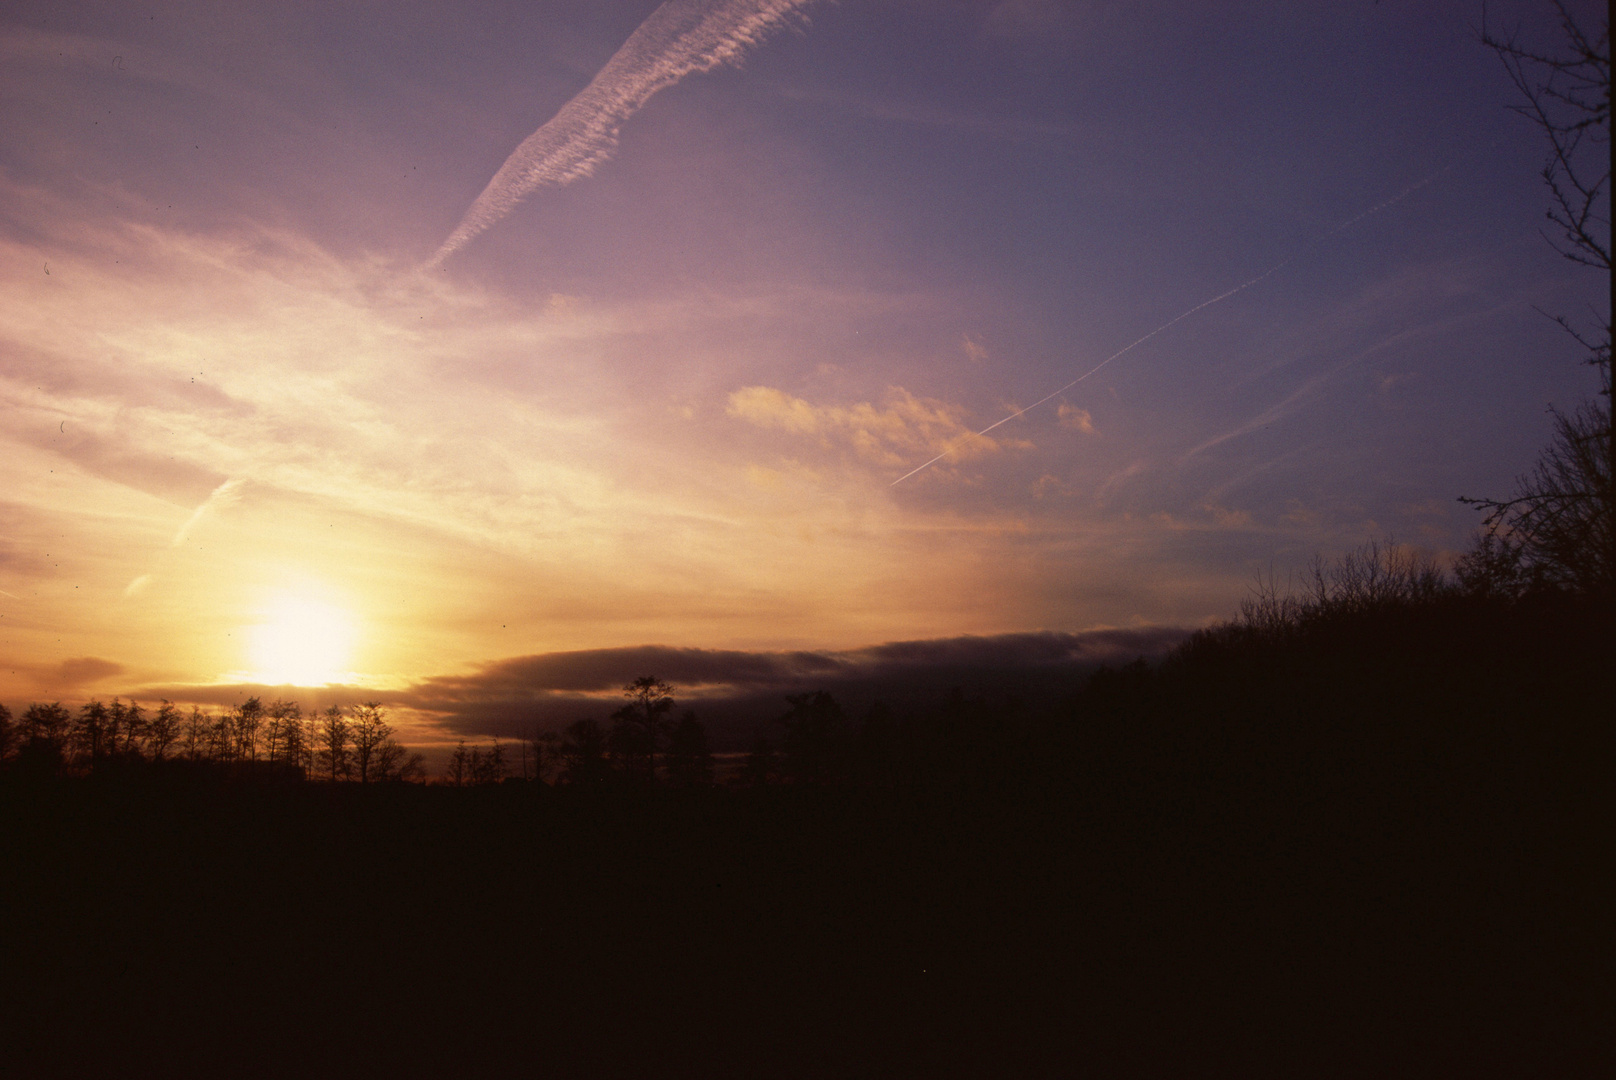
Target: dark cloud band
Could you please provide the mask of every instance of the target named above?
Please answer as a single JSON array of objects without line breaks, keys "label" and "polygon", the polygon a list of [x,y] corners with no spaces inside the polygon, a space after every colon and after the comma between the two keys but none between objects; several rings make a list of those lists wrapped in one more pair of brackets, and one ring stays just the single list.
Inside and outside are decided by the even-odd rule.
[{"label": "dark cloud band", "polygon": [[700,711],[722,743],[732,744],[780,711],[785,693],[826,689],[854,709],[878,700],[900,705],[933,697],[955,687],[986,696],[1040,700],[1069,691],[1083,675],[1101,665],[1159,658],[1190,633],[1182,628],[1152,627],[1071,633],[1043,632],[896,642],[847,651],[788,651],[756,652],[647,646],[551,653],[501,660],[469,675],[428,678],[395,697],[397,703],[440,715],[448,728],[460,734],[514,736],[536,727],[558,726],[587,715],[600,719],[617,704],[620,687],[635,677],[650,674],[674,684],[680,702]]}]

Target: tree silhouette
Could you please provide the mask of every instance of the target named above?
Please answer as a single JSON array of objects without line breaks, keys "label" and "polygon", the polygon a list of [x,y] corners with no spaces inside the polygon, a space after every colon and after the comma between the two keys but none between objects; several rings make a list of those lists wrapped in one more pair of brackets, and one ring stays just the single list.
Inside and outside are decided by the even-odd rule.
[{"label": "tree silhouette", "polygon": [[32,703],[24,713],[19,724],[20,744],[17,755],[17,763],[27,772],[38,774],[50,774],[60,769],[65,760],[72,719],[70,712],[58,702],[48,704]]},{"label": "tree silhouette", "polygon": [[1550,147],[1542,175],[1551,195],[1551,207],[1545,216],[1558,230],[1560,236],[1547,238],[1565,258],[1609,272],[1611,268],[1608,201],[1610,173],[1609,122],[1611,105],[1608,21],[1596,38],[1584,31],[1559,0],[1554,0],[1563,39],[1559,52],[1542,51],[1522,43],[1514,32],[1503,36],[1483,25],[1481,41],[1497,55],[1523,101],[1511,109],[1528,119],[1543,134]]},{"label": "tree silhouette", "polygon": [[391,740],[392,728],[385,721],[383,708],[379,702],[363,702],[353,708],[350,726],[352,745],[352,763],[360,783],[368,783],[375,778],[374,771],[379,749]]},{"label": "tree silhouette", "polygon": [[562,736],[554,731],[547,731],[537,735],[532,742],[535,755],[535,779],[545,783],[547,773],[558,773],[562,764],[561,751]]},{"label": "tree silhouette", "polygon": [[[411,751],[397,743],[389,743],[384,749],[382,761],[384,779],[402,782],[425,783],[427,778],[425,754]],[[397,746],[400,754],[395,758],[384,752],[391,746]]]},{"label": "tree silhouette", "polygon": [[255,696],[249,698],[235,710],[233,718],[235,743],[234,754],[235,759],[252,761],[257,760],[260,735],[266,716],[266,710],[260,699]]},{"label": "tree silhouette", "polygon": [[1616,595],[1616,492],[1612,491],[1610,468],[1611,427],[1608,395],[1604,404],[1586,403],[1569,415],[1552,408],[1556,434],[1530,475],[1518,479],[1516,496],[1508,500],[1462,499],[1485,511],[1482,535],[1457,565],[1461,581],[1475,592],[1517,594],[1537,588],[1556,588],[1596,595]]},{"label": "tree silhouette", "polygon": [[471,754],[462,738],[451,754],[444,777],[444,782],[450,786],[461,787],[469,783],[472,777]]},{"label": "tree silhouette", "polygon": [[654,776],[656,746],[652,735],[643,727],[636,723],[618,718],[607,736],[608,755],[612,766],[619,775],[649,784]]},{"label": "tree silhouette", "polygon": [[562,774],[569,785],[589,786],[602,784],[609,776],[607,757],[607,735],[599,723],[591,718],[583,718],[565,728],[560,750],[563,765]]},{"label": "tree silhouette", "polygon": [[545,736],[554,737],[554,732],[541,732],[536,728],[530,728],[519,742],[522,752],[522,779],[536,779],[542,783],[545,779],[545,767],[549,762],[549,746],[545,741]]},{"label": "tree silhouette", "polygon": [[107,720],[105,732],[106,737],[104,755],[112,758],[122,753],[128,737],[129,706],[125,705],[116,695],[107,708]]},{"label": "tree silhouette", "polygon": [[164,760],[169,748],[177,743],[181,736],[182,722],[177,706],[164,698],[148,723],[146,739],[147,748],[155,762]]},{"label": "tree silhouette", "polygon": [[522,742],[523,778],[528,780],[531,761],[531,779],[541,783],[545,782],[547,773],[560,765],[560,736],[554,731],[540,731],[535,728],[530,730]]},{"label": "tree silhouette", "polygon": [[831,694],[822,691],[785,696],[791,708],[778,719],[785,729],[782,741],[783,773],[795,783],[819,784],[838,782],[848,778],[852,748],[852,733],[844,712]]},{"label": "tree silhouette", "polygon": [[[121,720],[122,739],[121,754],[132,757],[141,757],[142,746],[148,737],[149,720],[140,704],[132,700],[123,709]],[[116,698],[113,704],[116,709],[118,703]]]},{"label": "tree silhouette", "polygon": [[424,756],[419,753],[412,753],[389,734],[375,749],[373,757],[373,777],[375,781],[390,782],[423,782],[426,777]]},{"label": "tree silhouette", "polygon": [[107,707],[106,714],[104,756],[116,756],[121,752],[126,733],[128,710],[119,697],[115,697]]},{"label": "tree silhouette", "polygon": [[193,705],[185,720],[182,736],[185,757],[193,762],[202,760],[207,752],[208,733],[212,727],[212,722],[197,705]]},{"label": "tree silhouette", "polygon": [[352,770],[352,731],[339,706],[331,705],[320,716],[317,760],[319,768],[331,782],[348,779]]},{"label": "tree silhouette", "polygon": [[779,757],[773,745],[766,736],[758,732],[745,758],[739,780],[741,784],[751,787],[761,787],[769,785],[777,779],[779,770]]},{"label": "tree silhouette", "polygon": [[238,743],[235,733],[236,729],[234,710],[227,710],[210,717],[206,735],[206,756],[208,760],[218,763],[224,763],[234,761],[237,755]]},{"label": "tree silhouette", "polygon": [[888,787],[897,780],[900,757],[900,735],[897,722],[890,707],[883,701],[876,701],[871,705],[859,729],[857,740],[857,759],[860,778],[865,784],[880,787]]},{"label": "tree silhouette", "polygon": [[613,713],[614,728],[611,735],[610,746],[613,758],[625,772],[647,780],[654,779],[656,774],[656,756],[670,728],[668,715],[674,707],[672,686],[650,675],[637,678],[624,686],[623,691],[628,703]]},{"label": "tree silhouette", "polygon": [[1404,610],[1438,602],[1451,593],[1451,587],[1440,567],[1430,555],[1388,541],[1371,540],[1329,562],[1317,557],[1295,593],[1281,588],[1275,580],[1260,578],[1240,605],[1236,620],[1192,637],[1190,645],[1208,635],[1274,642],[1297,637],[1330,623],[1342,623],[1400,609]]},{"label": "tree silhouette", "polygon": [[98,700],[92,699],[80,707],[78,715],[73,725],[71,737],[71,745],[80,761],[92,770],[107,752],[109,717],[107,707]]},{"label": "tree silhouette", "polygon": [[264,741],[266,757],[273,762],[284,761],[301,766],[301,748],[303,729],[301,708],[296,702],[277,699],[267,707],[264,728]]},{"label": "tree silhouette", "polygon": [[705,728],[693,710],[686,709],[670,732],[666,760],[666,770],[669,783],[677,787],[689,787],[711,784],[713,779],[713,760]]},{"label": "tree silhouette", "polygon": [[[1483,533],[1461,566],[1461,579],[1475,591],[1513,593],[1545,587],[1616,596],[1616,442],[1612,438],[1611,328],[1608,308],[1601,338],[1587,336],[1562,315],[1555,319],[1585,350],[1586,362],[1600,370],[1600,399],[1569,412],[1551,408],[1556,432],[1532,473],[1517,480],[1515,496],[1506,500],[1462,498],[1484,512]],[[1608,20],[1596,38],[1583,30],[1561,2],[1555,1],[1563,40],[1558,51],[1542,51],[1483,26],[1481,41],[1497,54],[1522,100],[1514,108],[1541,132],[1550,148],[1542,176],[1551,198],[1547,218],[1558,234],[1546,238],[1564,258],[1604,273],[1608,293],[1611,264],[1609,201],[1610,54]]]},{"label": "tree silhouette", "polygon": [[498,784],[504,780],[507,770],[506,752],[503,746],[496,737],[486,753],[475,748],[471,752],[470,771],[471,783],[480,786],[486,786]]},{"label": "tree silhouette", "polygon": [[308,776],[316,776],[319,766],[319,752],[322,745],[322,735],[324,724],[324,718],[318,710],[311,710],[304,719],[301,748],[301,758],[299,762]]},{"label": "tree silhouette", "polygon": [[24,714],[21,725],[24,741],[45,743],[54,746],[59,754],[64,751],[71,723],[71,716],[67,709],[58,702],[47,704],[32,703]]},{"label": "tree silhouette", "polygon": [[296,702],[285,703],[283,760],[307,772],[311,748],[307,736],[307,728],[304,722],[301,709]]},{"label": "tree silhouette", "polygon": [[19,743],[17,726],[14,724],[11,712],[4,704],[0,702],[0,764],[4,764],[13,757]]}]

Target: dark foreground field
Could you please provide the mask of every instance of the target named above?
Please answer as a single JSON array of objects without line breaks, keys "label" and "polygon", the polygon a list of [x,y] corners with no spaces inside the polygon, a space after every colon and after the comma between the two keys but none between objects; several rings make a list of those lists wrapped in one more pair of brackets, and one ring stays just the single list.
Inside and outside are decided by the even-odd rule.
[{"label": "dark foreground field", "polygon": [[1611,1064],[1611,637],[1607,613],[1584,608],[1447,606],[1316,629],[1285,645],[1202,638],[1159,669],[1102,675],[1057,712],[1030,717],[982,703],[967,732],[940,733],[938,755],[885,778],[840,786],[636,791],[241,783],[211,772],[151,769],[68,781],[7,775],[0,789],[5,1070],[9,1075],[490,1074],[849,1076],[1006,1075],[1589,1076]]}]

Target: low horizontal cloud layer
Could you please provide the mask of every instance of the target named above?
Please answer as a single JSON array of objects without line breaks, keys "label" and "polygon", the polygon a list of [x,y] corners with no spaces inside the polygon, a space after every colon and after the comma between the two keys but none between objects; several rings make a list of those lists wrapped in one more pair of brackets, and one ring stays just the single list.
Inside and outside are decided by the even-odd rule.
[{"label": "low horizontal cloud layer", "polygon": [[620,704],[620,689],[636,676],[653,675],[672,684],[680,706],[694,708],[709,726],[719,749],[741,749],[757,728],[783,712],[786,693],[827,690],[855,712],[878,700],[900,707],[923,705],[956,687],[994,700],[1012,696],[1028,702],[1046,700],[1071,690],[1082,676],[1100,666],[1161,657],[1190,633],[1174,626],[1067,633],[1041,632],[897,642],[844,651],[738,651],[648,646],[549,653],[494,662],[472,674],[425,679],[394,699],[402,706],[441,716],[443,727],[464,736],[519,736],[531,730],[557,728],[585,716],[603,720]]}]

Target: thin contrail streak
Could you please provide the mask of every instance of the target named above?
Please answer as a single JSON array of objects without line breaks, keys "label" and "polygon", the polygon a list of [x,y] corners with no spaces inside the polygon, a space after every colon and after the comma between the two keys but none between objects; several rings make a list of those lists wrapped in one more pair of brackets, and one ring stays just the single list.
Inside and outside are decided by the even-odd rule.
[{"label": "thin contrail streak", "polygon": [[171,541],[170,547],[178,547],[183,543],[193,528],[206,516],[217,508],[230,505],[237,501],[246,482],[244,478],[235,478],[226,481],[218,486],[193,512],[191,516],[184,522]]},{"label": "thin contrail streak", "polygon": [[694,72],[710,70],[724,63],[737,63],[745,52],[788,23],[792,14],[813,0],[666,0],[634,32],[582,91],[566,103],[559,112],[518,146],[466,212],[458,225],[425,266],[432,268],[512,211],[525,197],[541,187],[563,185],[589,175],[612,154],[620,127],[656,93]]},{"label": "thin contrail streak", "polygon": [[1105,367],[1114,360],[1146,341],[1200,310],[1238,293],[1260,282],[1290,262],[1293,255],[1260,275],[1216,297],[1210,299],[1184,312],[1109,356],[1082,375],[1030,405],[1015,411],[978,432],[960,438],[940,454],[892,482],[892,487],[945,457],[959,446],[973,438],[977,438],[1045,403],[1075,386]]},{"label": "thin contrail streak", "polygon": [[1296,259],[1302,252],[1339,234],[1358,222],[1392,206],[1429,184],[1455,166],[1456,162],[1450,164],[1409,186],[1399,193],[1373,206],[1324,234],[1259,275],[1217,296],[1197,304],[1107,357],[1091,369],[1030,405],[1014,411],[982,430],[957,438],[939,454],[896,479],[888,486],[895,486],[938,462],[972,439],[982,437],[998,427],[1029,412],[1079,384],[1134,348],[1190,316],[1258,284]]}]

